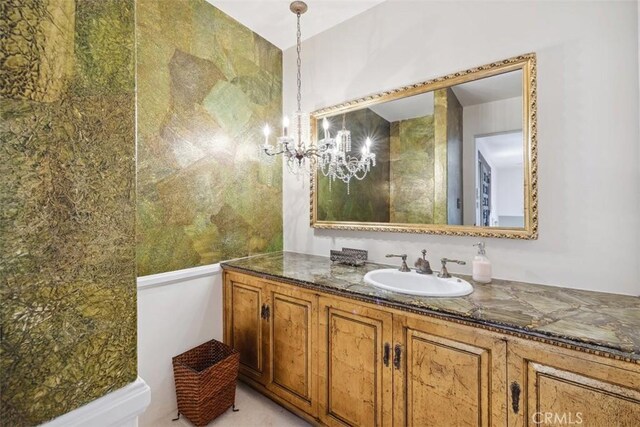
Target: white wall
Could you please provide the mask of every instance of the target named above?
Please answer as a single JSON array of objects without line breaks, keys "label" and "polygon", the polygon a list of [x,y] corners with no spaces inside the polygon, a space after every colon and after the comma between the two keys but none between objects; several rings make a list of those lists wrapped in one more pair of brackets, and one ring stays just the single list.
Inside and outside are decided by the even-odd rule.
[{"label": "white wall", "polygon": [[[222,321],[222,281],[219,266],[214,265],[138,278],[138,375],[145,380],[151,389],[151,402],[145,413],[140,416],[139,423],[141,427],[158,425],[158,420],[167,421],[175,417],[177,410],[171,358],[213,338],[221,340],[223,328]],[[196,273],[196,278],[188,277],[185,272]]]},{"label": "white wall", "polygon": [[[640,6],[640,0],[636,1],[637,11],[637,30],[638,35],[637,46],[637,51],[640,52]],[[640,99],[640,54],[639,52],[638,59],[638,83],[639,81],[638,90],[638,95]],[[636,261],[637,264],[640,265],[640,251],[638,251]],[[640,228],[638,226],[637,235],[638,242],[640,242]],[[640,212],[640,198],[639,196],[638,201],[637,211]],[[638,164],[640,164],[640,148],[638,150]],[[640,168],[637,173],[639,182],[640,180]],[[639,132],[640,134],[640,119],[638,123]],[[638,145],[640,146],[640,138],[638,138]]]},{"label": "white wall", "polygon": [[[387,1],[303,43],[303,107],[310,111],[357,97],[528,52],[538,53],[538,109],[540,238],[535,241],[487,239],[488,255],[493,262],[495,277],[636,295],[640,294],[640,177],[638,45],[638,2],[624,2],[444,2]],[[478,238],[363,232],[315,231],[309,227],[308,185],[285,172],[284,187],[285,250],[327,255],[330,248],[345,246],[368,248],[372,260],[384,261],[384,253],[403,251],[416,258],[425,246],[432,260],[445,256],[470,260],[475,253],[471,245]],[[292,110],[295,104],[295,50],[289,49],[284,53],[284,111]],[[302,22],[313,18],[312,6]],[[469,274],[470,265],[458,270]]]},{"label": "white wall", "polygon": [[[472,225],[476,223],[477,158],[475,137],[479,136],[522,129],[522,97],[516,97],[507,99],[469,106],[463,109],[463,187],[464,207],[463,212],[465,225]],[[485,161],[491,162],[485,155]],[[492,206],[492,215],[496,212]],[[496,169],[492,166],[492,171]]]}]

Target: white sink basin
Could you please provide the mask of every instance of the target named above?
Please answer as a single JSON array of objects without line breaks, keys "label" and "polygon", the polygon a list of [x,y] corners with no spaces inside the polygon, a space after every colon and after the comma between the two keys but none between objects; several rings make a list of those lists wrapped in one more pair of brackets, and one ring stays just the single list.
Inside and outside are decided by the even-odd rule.
[{"label": "white sink basin", "polygon": [[464,296],[472,293],[473,289],[472,285],[466,281],[454,277],[446,279],[438,278],[436,273],[429,275],[419,274],[412,270],[411,272],[402,272],[397,269],[381,269],[368,272],[364,277],[365,282],[379,288],[395,292],[406,294],[422,296],[443,297],[451,297]]}]

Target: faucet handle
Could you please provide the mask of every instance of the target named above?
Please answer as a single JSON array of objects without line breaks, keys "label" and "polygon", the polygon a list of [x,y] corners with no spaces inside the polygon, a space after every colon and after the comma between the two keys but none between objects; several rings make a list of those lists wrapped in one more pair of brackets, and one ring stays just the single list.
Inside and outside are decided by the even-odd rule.
[{"label": "faucet handle", "polygon": [[399,255],[395,254],[387,254],[386,257],[389,258],[394,257],[398,257],[402,259],[402,264],[399,270],[403,272],[409,272],[411,271],[406,262],[407,256],[407,254],[403,254]]},{"label": "faucet handle", "polygon": [[438,277],[443,278],[450,278],[452,277],[449,273],[445,265],[449,262],[455,263],[461,265],[466,265],[466,261],[455,260],[446,258],[442,258],[441,260],[442,268],[439,274],[438,273]]},{"label": "faucet handle", "polygon": [[427,250],[425,249],[424,248],[421,252],[424,260],[426,260],[426,256]]},{"label": "faucet handle", "polygon": [[442,265],[445,266],[447,262],[448,263],[455,263],[461,265],[466,265],[466,262],[464,261],[450,259],[446,258],[442,258],[441,261]]}]

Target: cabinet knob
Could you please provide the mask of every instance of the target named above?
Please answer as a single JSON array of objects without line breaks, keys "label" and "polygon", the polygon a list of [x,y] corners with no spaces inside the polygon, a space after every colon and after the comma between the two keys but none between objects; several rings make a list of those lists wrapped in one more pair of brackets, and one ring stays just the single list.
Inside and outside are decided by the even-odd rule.
[{"label": "cabinet knob", "polygon": [[401,359],[402,347],[400,344],[396,344],[395,348],[394,349],[394,358],[393,363],[395,368],[399,370],[400,369]]},{"label": "cabinet knob", "polygon": [[516,415],[519,411],[519,400],[521,391],[520,387],[518,383],[514,381],[510,384],[511,392],[512,408],[515,414],[516,412]]},{"label": "cabinet knob", "polygon": [[389,363],[391,347],[389,343],[385,343],[384,348],[383,361],[385,366],[389,367]]},{"label": "cabinet knob", "polygon": [[268,320],[270,316],[270,309],[268,305],[267,304],[263,304],[261,308],[261,312],[260,317],[265,320]]}]

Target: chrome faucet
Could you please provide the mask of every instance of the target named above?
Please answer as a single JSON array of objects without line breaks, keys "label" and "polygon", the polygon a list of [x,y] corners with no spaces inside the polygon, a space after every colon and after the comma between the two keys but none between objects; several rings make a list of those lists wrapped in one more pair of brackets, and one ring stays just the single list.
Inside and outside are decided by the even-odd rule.
[{"label": "chrome faucet", "polygon": [[387,254],[386,256],[387,258],[396,257],[402,258],[402,264],[400,268],[399,267],[399,271],[404,272],[410,272],[411,270],[408,266],[406,262],[407,256],[406,254],[399,255],[391,254]]},{"label": "chrome faucet", "polygon": [[460,265],[466,265],[465,261],[454,260],[445,258],[441,259],[442,266],[441,270],[438,275],[439,278],[450,278],[452,277],[449,273],[445,265],[449,262],[456,263]]},{"label": "chrome faucet", "polygon": [[416,272],[422,274],[433,274],[433,270],[431,269],[430,264],[428,260],[426,260],[426,253],[427,253],[426,249],[422,249],[422,258],[418,258],[414,265],[416,268]]}]

